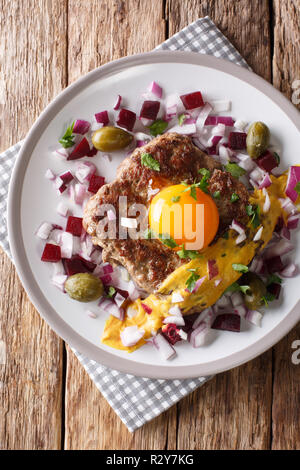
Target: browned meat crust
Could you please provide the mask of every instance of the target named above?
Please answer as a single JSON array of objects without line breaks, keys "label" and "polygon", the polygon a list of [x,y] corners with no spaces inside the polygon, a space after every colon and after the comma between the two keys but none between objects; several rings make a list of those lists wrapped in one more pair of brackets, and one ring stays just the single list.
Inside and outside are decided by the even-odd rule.
[{"label": "browned meat crust", "polygon": [[[99,229],[99,214],[98,209],[101,204],[113,204],[118,218],[118,206],[119,196],[127,196],[128,207],[133,203],[142,203],[148,207],[153,196],[149,196],[149,189],[159,188],[184,181],[191,183],[198,182],[202,177],[197,170],[205,167],[210,171],[209,190],[212,194],[216,191],[221,191],[221,199],[216,201],[219,210],[220,218],[219,233],[228,227],[234,217],[242,222],[246,216],[245,206],[248,200],[248,194],[244,185],[233,178],[229,173],[222,171],[220,164],[197,148],[189,137],[184,136],[173,133],[168,133],[154,139],[143,147],[137,149],[119,165],[115,180],[99,189],[98,193],[91,198],[85,209],[83,224],[88,233],[92,235],[94,244],[100,245],[103,249],[103,256],[106,261],[121,264],[127,268],[132,277],[139,286],[150,293],[156,291],[164,279],[179,266],[188,260],[182,260],[177,256],[176,252],[157,240],[108,239],[103,237],[103,229]],[[160,172],[155,171],[141,164],[141,157],[142,153],[150,153],[160,164]],[[230,201],[233,192],[238,194],[239,200],[234,203]]]}]

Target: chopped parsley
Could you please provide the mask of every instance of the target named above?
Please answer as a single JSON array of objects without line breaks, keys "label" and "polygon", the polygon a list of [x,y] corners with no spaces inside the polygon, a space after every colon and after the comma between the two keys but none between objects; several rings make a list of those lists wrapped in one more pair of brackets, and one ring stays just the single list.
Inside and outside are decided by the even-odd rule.
[{"label": "chopped parsley", "polygon": [[181,248],[178,252],[177,250],[177,254],[181,259],[185,259],[188,258],[193,259],[201,257],[200,253],[198,251],[194,250],[186,250],[184,247],[184,245],[181,245]]},{"label": "chopped parsley", "polygon": [[237,193],[232,193],[231,198],[231,202],[233,203],[239,200],[239,197]]},{"label": "chopped parsley", "polygon": [[180,200],[180,196],[175,196],[171,198],[172,202],[176,203],[177,202]]},{"label": "chopped parsley", "polygon": [[278,276],[275,274],[271,274],[268,278],[266,284],[268,286],[274,283],[280,284],[282,283],[282,279]]},{"label": "chopped parsley", "polygon": [[225,167],[226,171],[228,171],[233,177],[238,178],[246,173],[246,170],[245,170],[235,163],[228,163]]},{"label": "chopped parsley", "polygon": [[296,194],[300,195],[300,181],[298,181],[294,188],[294,190],[298,193]]},{"label": "chopped parsley", "polygon": [[67,148],[72,147],[74,144],[74,139],[73,130],[75,122],[75,120],[67,129],[65,133],[61,139],[60,138],[59,143],[63,146],[61,147]]},{"label": "chopped parsley", "polygon": [[143,153],[141,156],[141,164],[155,171],[160,171],[160,166],[159,162],[155,159],[154,159],[150,153]]},{"label": "chopped parsley", "polygon": [[149,126],[150,134],[155,137],[158,135],[162,134],[166,129],[169,123],[161,119],[159,119],[155,121]]},{"label": "chopped parsley", "polygon": [[178,246],[174,239],[169,235],[167,234],[159,234],[159,239],[167,246],[171,248],[174,248]]},{"label": "chopped parsley", "polygon": [[190,293],[191,292],[192,292],[194,288],[197,281],[200,277],[196,272],[192,272],[190,276],[189,277],[186,282],[186,286]]},{"label": "chopped parsley", "polygon": [[250,223],[252,224],[253,228],[257,228],[260,224],[260,218],[259,216],[260,212],[260,208],[257,204],[256,206],[249,205],[246,206],[246,211],[248,216],[251,217]]},{"label": "chopped parsley", "polygon": [[248,272],[249,268],[246,265],[235,263],[233,264],[232,265],[233,270],[235,270],[235,271],[244,273]]},{"label": "chopped parsley", "polygon": [[178,116],[178,122],[180,126],[182,126],[184,122],[187,118],[187,115],[186,114],[182,114]]},{"label": "chopped parsley", "polygon": [[109,286],[108,293],[107,292],[107,297],[112,298],[115,293],[116,293],[116,289],[112,286]]},{"label": "chopped parsley", "polygon": [[250,288],[250,286],[248,285],[240,285],[236,282],[235,282],[225,290],[225,293],[230,292],[241,292],[245,295]]},{"label": "chopped parsley", "polygon": [[228,240],[229,238],[229,232],[228,231],[226,232],[222,235],[222,238]]},{"label": "chopped parsley", "polygon": [[216,199],[220,199],[220,195],[221,195],[220,191],[216,191],[213,193],[213,197]]},{"label": "chopped parsley", "polygon": [[275,295],[269,292],[267,292],[261,299],[264,303],[266,307],[268,307],[268,303],[276,299]]}]

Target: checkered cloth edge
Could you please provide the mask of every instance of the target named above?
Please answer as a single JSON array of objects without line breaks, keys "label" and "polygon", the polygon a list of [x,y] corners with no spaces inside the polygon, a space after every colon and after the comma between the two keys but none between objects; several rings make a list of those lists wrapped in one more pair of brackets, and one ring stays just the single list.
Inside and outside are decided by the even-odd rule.
[{"label": "checkered cloth edge", "polygon": [[[144,378],[122,373],[103,366],[90,359],[73,349],[79,360],[97,387],[130,431],[132,432],[162,413],[191,392],[206,382],[211,377],[204,377],[182,380],[159,380]],[[232,61],[239,65],[249,68],[244,60],[238,52],[222,34],[208,16],[194,22],[156,48],[156,50],[162,49],[169,50],[183,50],[212,55]],[[12,170],[22,144],[20,141],[0,155],[0,244],[6,253],[11,257],[7,235],[6,212],[6,206],[9,182]]]}]

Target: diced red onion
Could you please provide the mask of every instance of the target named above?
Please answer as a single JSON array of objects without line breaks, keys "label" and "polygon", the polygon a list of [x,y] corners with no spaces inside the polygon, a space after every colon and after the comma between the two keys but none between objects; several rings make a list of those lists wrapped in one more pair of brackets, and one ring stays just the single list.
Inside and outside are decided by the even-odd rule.
[{"label": "diced red onion", "polygon": [[81,183],[77,183],[74,187],[74,200],[76,204],[81,205],[83,204],[85,198],[87,193],[87,189],[85,185]]},{"label": "diced red onion", "polygon": [[206,103],[199,113],[196,123],[197,132],[200,133],[202,130],[209,115],[209,114],[212,110],[212,106],[208,103]]},{"label": "diced red onion", "polygon": [[173,358],[176,354],[176,352],[172,345],[165,339],[163,335],[159,333],[155,336],[153,338],[152,342],[163,358],[167,360]]},{"label": "diced red onion", "polygon": [[167,130],[168,133],[173,132],[184,135],[192,135],[196,133],[197,129],[195,124],[185,124],[181,125],[177,125]]},{"label": "diced red onion", "polygon": [[219,274],[219,270],[217,265],[216,260],[212,259],[213,260],[208,260],[207,263],[208,276],[209,280],[213,279],[215,277]]},{"label": "diced red onion", "polygon": [[254,243],[255,242],[260,240],[261,238],[261,237],[263,230],[263,226],[261,226],[258,230],[253,238]]},{"label": "diced red onion", "polygon": [[296,229],[298,227],[299,217],[300,219],[300,214],[295,214],[297,215],[292,215],[288,217],[287,222],[287,228],[290,229]]},{"label": "diced red onion", "polygon": [[277,256],[281,256],[288,253],[294,249],[294,246],[290,241],[281,239],[283,240],[277,241],[279,242],[274,243],[265,249],[264,254],[264,259],[267,259],[272,258]]},{"label": "diced red onion", "polygon": [[85,134],[89,131],[90,127],[90,123],[88,121],[77,119],[79,120],[76,120],[74,125],[73,128],[73,133],[78,134],[84,135]]},{"label": "diced red onion", "polygon": [[242,120],[239,120],[235,121],[235,122],[233,126],[237,129],[241,131],[244,131],[247,125],[247,122],[246,122]]},{"label": "diced red onion", "polygon": [[243,233],[239,235],[236,239],[236,245],[240,244],[241,243],[246,240],[247,236],[246,238],[246,233]]},{"label": "diced red onion", "polygon": [[245,317],[248,322],[256,326],[261,327],[261,323],[263,316],[260,312],[253,310],[248,310]]},{"label": "diced red onion", "polygon": [[286,227],[288,226],[283,226],[281,230],[280,231],[280,237],[286,239],[286,240],[290,240],[291,236],[290,230]]},{"label": "diced red onion", "polygon": [[128,306],[127,311],[126,310],[127,315],[129,318],[133,318],[138,314],[138,310],[132,307],[133,306]]},{"label": "diced red onion", "polygon": [[222,310],[227,309],[231,309],[232,305],[231,299],[230,296],[224,295],[223,296],[219,298],[215,305],[216,305],[217,308]]},{"label": "diced red onion", "polygon": [[93,163],[89,162],[78,162],[76,165],[75,175],[77,179],[80,183],[85,183],[83,182],[89,181],[90,177],[96,172],[96,167]]},{"label": "diced red onion", "polygon": [[89,315],[89,317],[94,319],[97,318],[97,313],[96,315],[93,311],[89,310],[86,310],[85,312],[88,317]]},{"label": "diced red onion", "polygon": [[233,230],[234,230],[240,235],[245,233],[245,227],[237,221],[234,219],[233,218],[231,225],[228,227]]},{"label": "diced red onion", "polygon": [[178,303],[184,301],[184,299],[180,293],[178,292],[173,292],[172,295],[172,303]]},{"label": "diced red onion", "polygon": [[122,296],[118,291],[114,298],[114,301],[119,308],[122,307],[123,303],[125,302],[126,298]]},{"label": "diced red onion", "polygon": [[213,136],[219,136],[223,137],[225,136],[226,126],[223,124],[219,124],[213,128],[211,132]]},{"label": "diced red onion", "polygon": [[120,95],[118,95],[117,98],[116,102],[113,108],[115,110],[119,110],[119,109],[121,105],[122,100],[122,96]]},{"label": "diced red onion", "polygon": [[59,202],[58,206],[57,204],[57,213],[62,216],[65,217],[67,217],[69,210],[69,209],[66,203],[62,202]]},{"label": "diced red onion", "polygon": [[173,316],[177,316],[181,317],[182,316],[181,309],[177,306],[179,305],[176,305],[172,307],[169,310],[169,314]]},{"label": "diced red onion", "polygon": [[197,291],[200,287],[206,278],[206,276],[202,276],[204,277],[198,279],[196,282],[194,287],[192,291],[193,294],[197,292]]},{"label": "diced red onion", "polygon": [[66,258],[69,259],[72,257],[73,251],[73,235],[70,233],[66,232],[62,232],[61,237],[61,252],[62,258]]},{"label": "diced red onion", "polygon": [[152,312],[152,308],[147,305],[148,304],[142,303],[141,304],[141,305],[144,310],[147,314],[151,314]]},{"label": "diced red onion", "polygon": [[204,345],[208,335],[210,329],[205,323],[201,323],[197,328],[193,330],[190,336],[189,342],[190,342],[193,348],[197,348],[202,346]]},{"label": "diced red onion", "polygon": [[66,281],[68,276],[64,274],[56,274],[58,275],[53,275],[51,279],[52,283],[62,291],[64,292],[64,285]]},{"label": "diced red onion", "polygon": [[62,147],[59,147],[61,148],[55,150],[53,153],[54,156],[62,158],[67,159],[67,158],[69,155],[69,154],[68,150]]},{"label": "diced red onion", "polygon": [[182,340],[186,341],[188,338],[188,334],[183,330],[179,328],[178,330],[178,334],[181,338]]},{"label": "diced red onion", "polygon": [[259,187],[261,183],[265,177],[265,172],[258,167],[256,167],[250,172],[249,176],[250,180],[251,180]]},{"label": "diced red onion", "polygon": [[218,123],[224,124],[229,127],[233,127],[234,123],[234,119],[233,121],[232,117],[226,116],[208,116],[205,122],[205,124],[206,126],[211,125],[215,125],[220,124]]},{"label": "diced red onion", "polygon": [[162,96],[162,88],[154,81],[152,81],[149,86],[148,89],[149,93],[150,92],[159,98],[163,97]]},{"label": "diced red onion", "polygon": [[93,122],[91,125],[91,131],[95,132],[96,131],[102,128],[103,127],[104,127],[103,123]]},{"label": "diced red onion", "polygon": [[284,269],[280,271],[280,276],[287,278],[289,278],[294,277],[297,273],[298,275],[299,269],[298,271],[298,266],[293,263],[289,263]]},{"label": "diced red onion", "polygon": [[53,243],[59,245],[60,245],[61,241],[61,236],[63,232],[63,230],[61,229],[53,229],[50,235],[50,241],[48,242]]},{"label": "diced red onion", "polygon": [[239,305],[234,308],[234,313],[238,314],[239,316],[244,318],[245,317],[247,313],[247,309],[245,305]]},{"label": "diced red onion", "polygon": [[216,287],[223,281],[220,279],[218,279],[214,281]]},{"label": "diced red onion", "polygon": [[[239,161],[239,166],[245,170],[245,171],[250,172],[255,168],[255,164],[251,158],[247,155],[241,153],[237,153],[237,158]],[[268,176],[269,178],[269,175]]]},{"label": "diced red onion", "polygon": [[139,342],[143,336],[144,336],[145,332],[144,330],[139,330],[137,326],[135,324],[134,326],[130,326],[121,331],[120,336],[122,343],[125,347],[129,347],[133,346]]},{"label": "diced red onion", "polygon": [[168,324],[170,323],[174,324],[178,326],[183,326],[185,325],[185,321],[184,321],[183,317],[175,316],[169,316],[165,318],[164,318],[163,322],[164,324]]},{"label": "diced red onion", "polygon": [[53,276],[58,275],[65,274],[65,270],[62,261],[57,261],[59,262],[52,263],[53,267]]},{"label": "diced red onion", "polygon": [[196,329],[200,324],[201,323],[208,317],[210,309],[208,308],[204,310],[199,314],[199,315],[194,322],[192,326],[192,329]]},{"label": "diced red onion", "polygon": [[236,307],[243,304],[243,298],[240,292],[233,292],[231,295],[231,299],[233,307]]},{"label": "diced red onion", "polygon": [[43,222],[37,230],[36,232],[36,236],[41,239],[43,240],[47,240],[50,234],[53,229],[53,224],[47,222]]},{"label": "diced red onion", "polygon": [[45,178],[49,180],[53,180],[52,181],[56,179],[56,175],[53,173],[51,169],[47,169],[45,173]]},{"label": "diced red onion", "polygon": [[296,184],[300,181],[300,167],[298,166],[291,166],[289,169],[287,183],[285,190],[286,195],[294,202],[296,201],[299,195],[298,194],[295,189]]},{"label": "diced red onion", "polygon": [[283,209],[289,214],[295,214],[297,213],[297,209],[290,199],[290,198],[286,197],[288,198],[279,198],[280,203],[282,208]]},{"label": "diced red onion", "polygon": [[263,212],[266,213],[268,212],[271,206],[271,203],[269,195],[267,190],[264,186],[262,190],[262,191],[265,197],[265,201],[263,207]]},{"label": "diced red onion", "polygon": [[229,162],[230,158],[230,149],[226,148],[224,145],[220,145],[219,148],[219,155],[221,163],[226,164]]},{"label": "diced red onion", "polygon": [[270,180],[270,175],[267,173],[264,177],[262,181],[259,186],[259,189],[263,189],[269,187],[272,183],[271,178]]}]

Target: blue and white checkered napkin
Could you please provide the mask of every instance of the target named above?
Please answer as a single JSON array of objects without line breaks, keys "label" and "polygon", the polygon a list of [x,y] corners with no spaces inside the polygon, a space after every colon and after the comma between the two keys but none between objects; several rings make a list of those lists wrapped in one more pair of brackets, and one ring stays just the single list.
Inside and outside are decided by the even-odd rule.
[{"label": "blue and white checkered napkin", "polygon": [[[181,380],[157,380],[125,374],[105,367],[86,357],[74,349],[74,352],[97,387],[131,432],[140,427],[169,408],[185,396],[206,382],[210,377]],[[207,54],[226,59],[244,67],[249,67],[245,61],[229,41],[222,34],[208,16],[194,22],[156,48],[156,50],[183,50]],[[16,159],[22,144],[19,142],[3,153],[0,157],[0,244],[7,254],[11,257],[7,235],[6,220],[6,203],[10,176]]]}]

